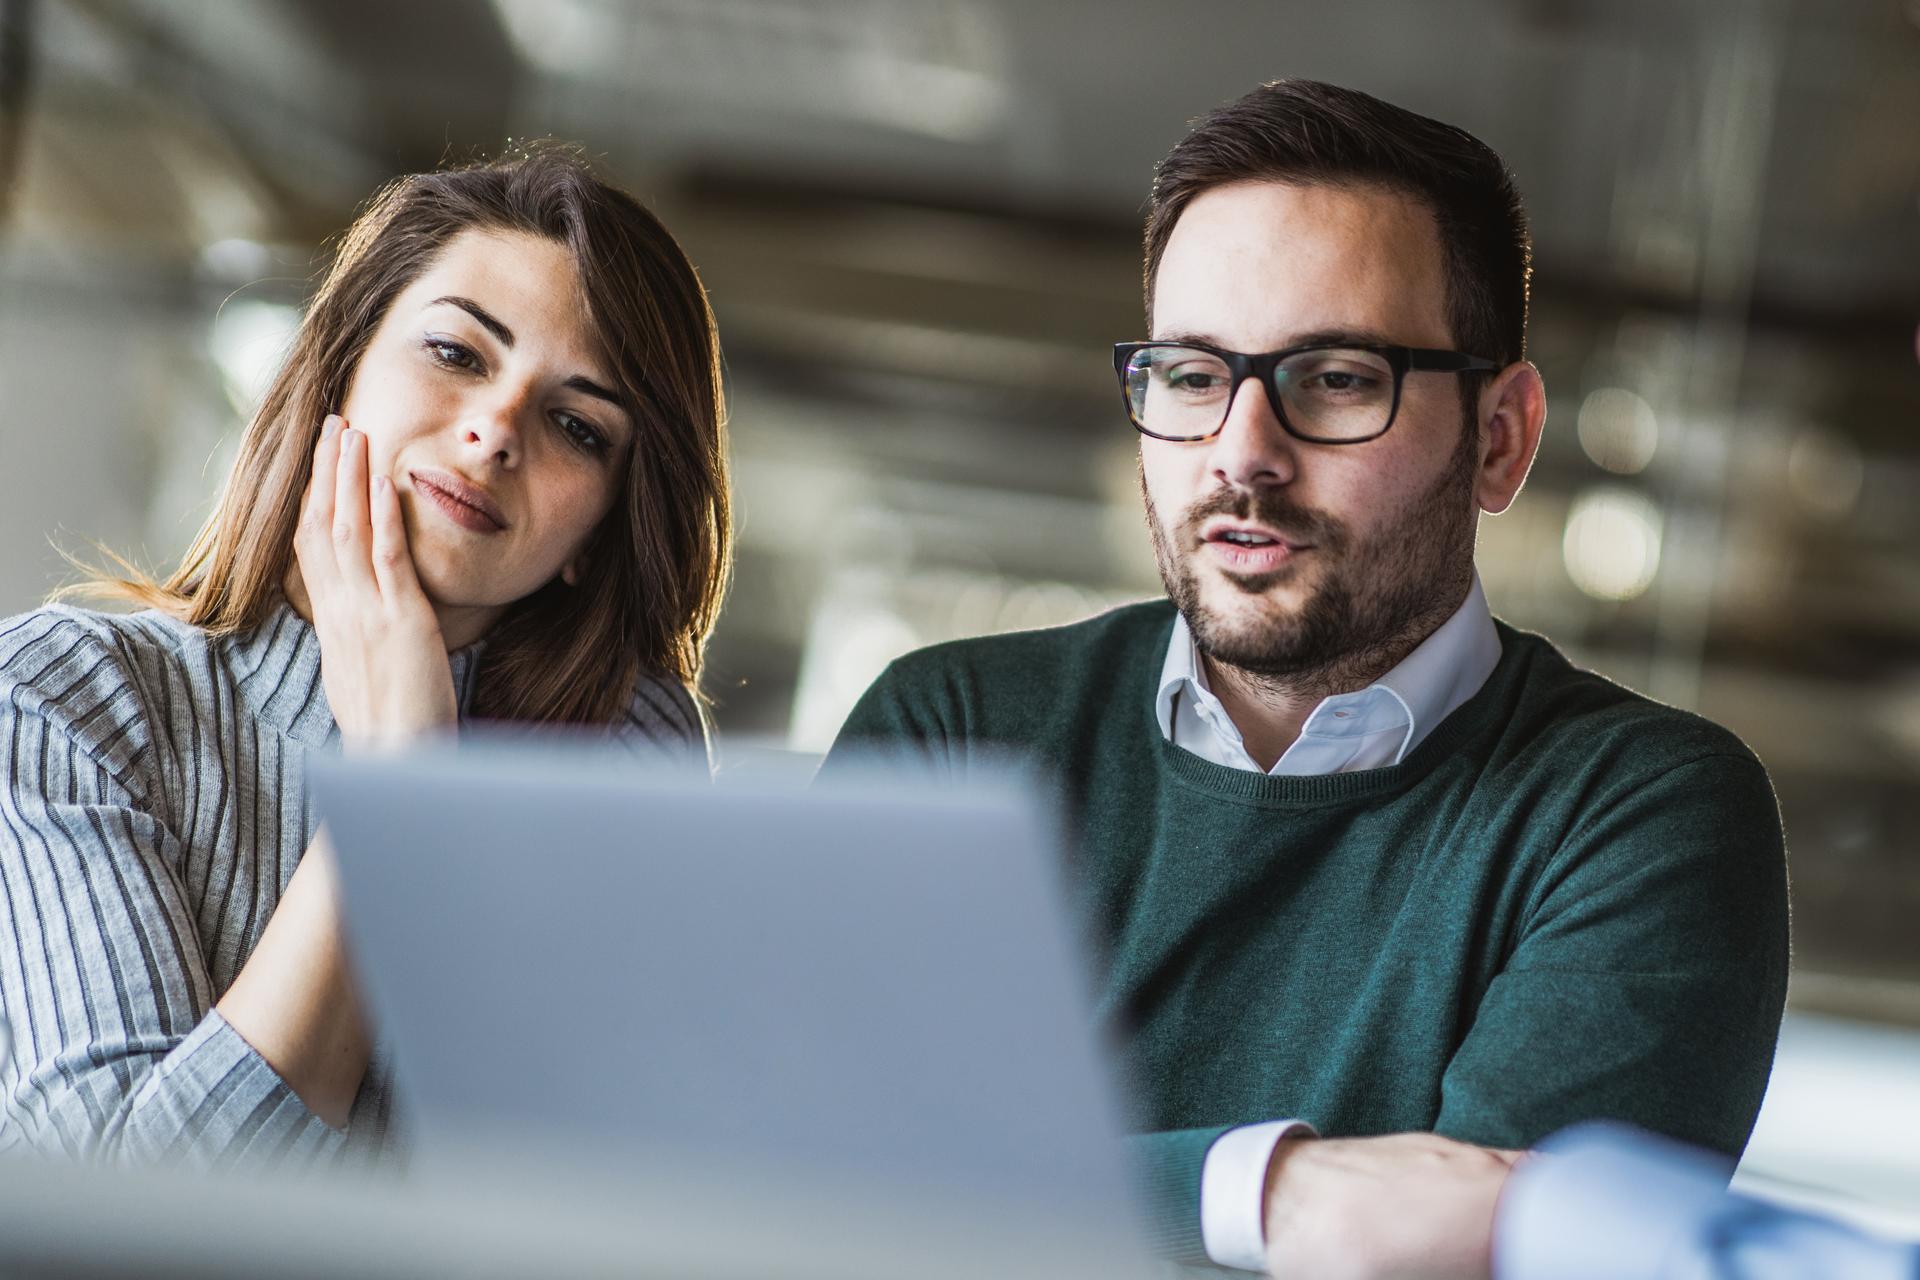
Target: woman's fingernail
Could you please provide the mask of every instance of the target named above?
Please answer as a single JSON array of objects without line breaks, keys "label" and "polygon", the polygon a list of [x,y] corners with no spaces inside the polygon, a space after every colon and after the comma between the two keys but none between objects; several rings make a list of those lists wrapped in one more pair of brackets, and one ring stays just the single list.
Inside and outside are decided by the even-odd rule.
[{"label": "woman's fingernail", "polygon": [[338,414],[328,414],[323,421],[322,438],[330,438],[343,426],[343,420]]}]

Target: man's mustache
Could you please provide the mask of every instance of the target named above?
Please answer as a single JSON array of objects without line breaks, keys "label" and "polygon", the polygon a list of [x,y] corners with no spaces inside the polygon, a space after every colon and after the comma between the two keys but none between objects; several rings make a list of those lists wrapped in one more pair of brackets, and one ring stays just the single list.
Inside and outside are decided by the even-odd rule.
[{"label": "man's mustache", "polygon": [[1344,544],[1347,536],[1346,525],[1332,517],[1298,503],[1282,490],[1273,488],[1251,489],[1222,487],[1201,498],[1188,507],[1182,518],[1181,529],[1194,541],[1198,541],[1200,526],[1211,517],[1222,516],[1256,523],[1269,528],[1291,541],[1326,549],[1336,549]]}]

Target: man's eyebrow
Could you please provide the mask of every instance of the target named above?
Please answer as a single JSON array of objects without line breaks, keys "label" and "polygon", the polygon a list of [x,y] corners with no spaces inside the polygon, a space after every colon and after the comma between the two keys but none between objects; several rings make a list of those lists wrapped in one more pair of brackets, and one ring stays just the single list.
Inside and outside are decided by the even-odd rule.
[{"label": "man's eyebrow", "polygon": [[434,299],[428,306],[445,304],[454,306],[466,311],[506,347],[511,348],[515,340],[512,331],[501,321],[472,299],[455,295],[450,295]]},{"label": "man's eyebrow", "polygon": [[1193,331],[1174,331],[1157,334],[1151,337],[1149,341],[1165,343],[1192,344],[1220,347],[1225,346],[1215,336]]},{"label": "man's eyebrow", "polygon": [[[1268,350],[1279,350],[1306,346],[1343,345],[1380,346],[1401,345],[1388,335],[1375,330],[1351,328],[1330,328],[1291,335],[1280,345]],[[1158,335],[1151,341],[1163,343],[1195,344],[1226,349],[1232,349],[1214,335],[1189,331],[1178,331]]]},{"label": "man's eyebrow", "polygon": [[1285,346],[1352,345],[1385,346],[1402,345],[1392,337],[1377,330],[1344,328],[1337,328],[1309,332],[1291,336]]}]

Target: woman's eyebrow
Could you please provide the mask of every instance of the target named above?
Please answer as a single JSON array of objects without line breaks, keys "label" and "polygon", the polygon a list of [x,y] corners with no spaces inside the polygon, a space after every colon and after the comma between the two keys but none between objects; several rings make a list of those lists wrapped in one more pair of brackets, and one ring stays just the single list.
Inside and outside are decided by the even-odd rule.
[{"label": "woman's eyebrow", "polygon": [[565,380],[563,386],[604,401],[624,411],[626,406],[620,396],[583,375],[575,375]]},{"label": "woman's eyebrow", "polygon": [[[472,299],[456,295],[448,295],[433,300],[427,306],[451,305],[466,311],[507,348],[512,348],[515,340],[512,331],[496,317]],[[618,394],[585,376],[577,374],[565,380],[563,386],[625,410],[625,402]]]},{"label": "woman's eyebrow", "polygon": [[450,295],[434,299],[428,306],[435,306],[445,304],[457,307],[467,312],[493,335],[504,346],[511,348],[515,341],[513,332],[501,321],[472,299],[455,295]]}]

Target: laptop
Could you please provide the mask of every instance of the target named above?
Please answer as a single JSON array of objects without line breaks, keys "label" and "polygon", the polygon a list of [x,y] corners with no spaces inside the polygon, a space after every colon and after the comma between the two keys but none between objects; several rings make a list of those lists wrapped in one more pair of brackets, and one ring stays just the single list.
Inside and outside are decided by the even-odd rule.
[{"label": "laptop", "polygon": [[338,855],[350,947],[394,1081],[413,1176],[430,1179],[469,1167],[477,1151],[594,1172],[593,1178],[737,1189],[745,1213],[777,1187],[835,1202],[853,1225],[864,1212],[1012,1224],[1112,1243],[1131,1258],[1139,1240],[1114,1091],[1092,1034],[1085,969],[1063,909],[1056,846],[1040,807],[1013,782],[948,790],[880,772],[804,786],[791,777],[695,780],[580,747],[518,740],[400,757],[311,759],[309,785]]}]

